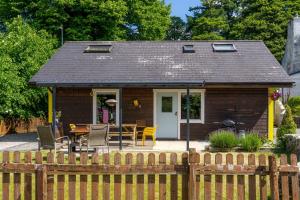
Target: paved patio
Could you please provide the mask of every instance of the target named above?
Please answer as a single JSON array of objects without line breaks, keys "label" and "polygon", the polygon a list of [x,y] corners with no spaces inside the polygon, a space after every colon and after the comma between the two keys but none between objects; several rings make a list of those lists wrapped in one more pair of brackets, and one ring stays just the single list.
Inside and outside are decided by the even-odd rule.
[{"label": "paved patio", "polygon": [[[32,151],[38,149],[38,145],[36,139],[38,134],[34,133],[27,133],[25,134],[14,134],[6,135],[0,138],[0,151]],[[138,142],[136,146],[129,145],[131,141],[124,140],[124,145],[123,150],[126,151],[162,151],[167,152],[182,151],[186,151],[186,141],[156,141],[156,145],[153,146],[152,140],[146,141],[145,146],[141,146],[141,142]],[[207,141],[190,141],[190,148],[196,148],[197,151],[202,151],[208,143]],[[119,145],[118,141],[112,141],[110,145],[110,150],[115,151],[119,150]]]}]

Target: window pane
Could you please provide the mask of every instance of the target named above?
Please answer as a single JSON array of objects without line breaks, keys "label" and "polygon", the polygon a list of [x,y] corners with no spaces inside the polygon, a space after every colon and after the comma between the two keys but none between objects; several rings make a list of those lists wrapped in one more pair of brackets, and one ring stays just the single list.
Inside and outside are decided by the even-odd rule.
[{"label": "window pane", "polygon": [[97,123],[106,123],[115,124],[116,122],[116,105],[112,106],[109,106],[106,102],[107,100],[112,99],[116,100],[116,95],[114,94],[97,94],[97,107],[96,109],[97,115],[96,117]]},{"label": "window pane", "polygon": [[[201,93],[193,93],[191,94],[190,95],[190,119],[201,119]],[[181,97],[181,119],[186,119],[187,108],[186,99],[186,94],[182,94]]]},{"label": "window pane", "polygon": [[162,97],[162,112],[172,112],[172,97]]}]

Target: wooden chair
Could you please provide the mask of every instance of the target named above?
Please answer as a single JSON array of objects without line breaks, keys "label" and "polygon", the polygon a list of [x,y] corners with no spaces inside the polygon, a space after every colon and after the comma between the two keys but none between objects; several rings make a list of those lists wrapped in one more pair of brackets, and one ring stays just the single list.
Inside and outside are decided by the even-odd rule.
[{"label": "wooden chair", "polygon": [[144,143],[146,139],[146,137],[152,137],[153,143],[155,146],[156,142],[156,127],[146,127],[143,132],[142,139],[143,147],[144,145]]},{"label": "wooden chair", "polygon": [[144,128],[146,127],[146,120],[136,120],[137,129],[136,134],[136,136],[135,140],[137,144],[137,140],[139,138],[137,137],[142,138]]}]

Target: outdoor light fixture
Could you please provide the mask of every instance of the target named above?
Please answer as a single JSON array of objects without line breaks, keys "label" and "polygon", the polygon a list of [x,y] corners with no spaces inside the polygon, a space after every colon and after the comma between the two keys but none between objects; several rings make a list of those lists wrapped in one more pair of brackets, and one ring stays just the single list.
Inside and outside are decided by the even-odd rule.
[{"label": "outdoor light fixture", "polygon": [[141,105],[138,99],[134,99],[133,102],[133,106],[136,108],[141,108]]},{"label": "outdoor light fixture", "polygon": [[112,107],[116,106],[117,101],[114,99],[109,99],[104,102],[107,104],[108,104],[108,106]]}]

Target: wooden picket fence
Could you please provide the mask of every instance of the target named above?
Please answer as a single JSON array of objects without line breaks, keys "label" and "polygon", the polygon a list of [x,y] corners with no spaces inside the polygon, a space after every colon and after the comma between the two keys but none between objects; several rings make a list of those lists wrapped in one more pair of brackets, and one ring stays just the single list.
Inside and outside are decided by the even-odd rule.
[{"label": "wooden picket fence", "polygon": [[158,153],[115,153],[99,155],[95,153],[91,155],[84,153],[77,155],[73,153],[66,155],[61,152],[56,155],[50,152],[45,156],[40,152],[36,152],[33,160],[31,152],[25,152],[23,158],[19,152],[3,152],[3,157],[0,169],[2,180],[0,187],[3,200],[13,199],[17,200],[22,199],[28,200],[32,199],[43,200],[56,199],[60,200],[67,199],[73,200],[78,199],[84,200],[89,199],[95,200],[100,198],[104,200],[113,199],[117,200],[124,199],[128,200],[157,199],[187,200],[206,199],[258,199],[267,200],[269,195],[270,199],[299,200],[299,186],[297,160],[295,155],[291,155],[289,160],[285,154],[278,159],[273,155],[237,154],[212,154],[208,153],[200,154],[192,150],[188,153]]}]

